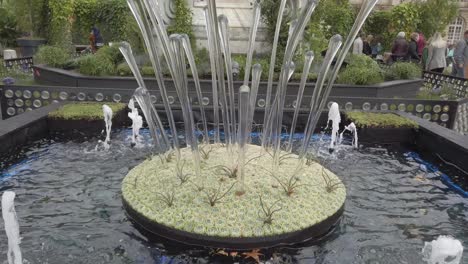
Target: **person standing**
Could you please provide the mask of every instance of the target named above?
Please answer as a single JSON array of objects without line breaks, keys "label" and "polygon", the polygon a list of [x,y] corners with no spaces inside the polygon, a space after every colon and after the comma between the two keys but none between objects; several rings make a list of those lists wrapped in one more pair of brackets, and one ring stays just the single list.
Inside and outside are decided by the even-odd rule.
[{"label": "person standing", "polygon": [[454,54],[455,48],[453,44],[449,44],[447,50],[447,55],[446,59],[447,63],[447,66],[453,66],[454,62]]},{"label": "person standing", "polygon": [[454,57],[455,65],[453,66],[453,70],[452,74],[456,76],[457,77],[465,78],[468,74],[465,74],[466,69],[468,65],[468,50],[467,46],[468,42],[468,30],[464,32],[464,37],[463,39],[459,41],[455,49]]},{"label": "person standing", "polygon": [[376,38],[375,36],[371,42],[370,41],[371,47],[371,54],[372,58],[377,58],[377,56],[381,54],[382,48],[380,41],[380,37],[378,35]]},{"label": "person standing", "polygon": [[423,49],[424,49],[426,45],[426,41],[424,36],[422,32],[421,31],[417,31],[418,34],[417,49],[419,57],[422,57],[423,53]]},{"label": "person standing", "polygon": [[97,49],[98,49],[104,46],[104,41],[102,37],[98,28],[96,27],[92,27],[89,39],[90,39],[91,47],[93,53],[97,51]]},{"label": "person standing", "polygon": [[418,44],[417,44],[419,36],[418,33],[412,33],[411,36],[411,40],[409,44],[408,53],[407,58],[408,56],[408,60],[412,62],[419,63],[421,59],[421,58],[418,53]]},{"label": "person standing", "polygon": [[352,53],[355,54],[363,54],[363,42],[362,38],[363,34],[362,34],[356,38],[353,44],[353,48]]},{"label": "person standing", "polygon": [[405,60],[406,57],[408,53],[408,44],[405,38],[405,33],[403,32],[399,32],[396,39],[393,44],[391,52],[392,52],[392,57],[393,61],[400,61]]},{"label": "person standing", "polygon": [[373,41],[374,37],[372,35],[368,35],[366,39],[363,42],[363,53],[368,56],[371,56],[372,54],[371,42]]},{"label": "person standing", "polygon": [[433,36],[431,41],[428,47],[428,57],[425,66],[425,70],[434,72],[442,73],[447,65],[446,60],[446,55],[447,43],[443,39],[440,33],[436,32]]}]

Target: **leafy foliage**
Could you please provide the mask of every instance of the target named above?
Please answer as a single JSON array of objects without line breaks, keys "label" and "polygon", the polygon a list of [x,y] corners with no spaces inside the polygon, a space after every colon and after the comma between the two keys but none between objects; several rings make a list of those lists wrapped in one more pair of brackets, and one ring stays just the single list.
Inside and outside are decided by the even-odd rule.
[{"label": "leafy foliage", "polygon": [[388,113],[382,114],[384,113],[377,113],[361,112],[353,111],[351,112],[347,112],[346,115],[349,120],[355,123],[357,127],[364,128],[368,127],[391,128],[402,128],[400,127],[416,128],[418,127],[417,123],[407,118],[397,115]]},{"label": "leafy foliage", "polygon": [[0,61],[0,80],[5,81],[5,79],[7,79],[17,85],[30,85],[34,84],[34,79],[32,75],[29,71],[20,70],[16,69],[8,69],[8,68],[4,66],[4,62],[1,58]]},{"label": "leafy foliage", "polygon": [[186,161],[184,160],[177,162],[176,167],[176,175],[179,180],[181,185],[187,182],[189,179],[191,175],[190,173],[184,173],[184,168]]},{"label": "leafy foliage", "polygon": [[371,14],[366,21],[364,28],[364,32],[365,32],[374,36],[376,40],[380,42],[384,49],[385,50],[390,50],[396,35],[395,30],[396,29],[390,28],[392,19],[390,11],[380,10],[381,11],[376,11]]},{"label": "leafy foliage", "polygon": [[69,52],[63,48],[62,47],[52,46],[41,46],[38,51],[35,55],[35,62],[40,64],[44,64],[48,65],[52,67],[56,67],[60,68],[67,64],[71,57]]},{"label": "leafy foliage", "polygon": [[104,1],[92,0],[73,0],[74,9],[73,40],[74,43],[88,43],[89,35],[92,27],[95,26],[100,29],[100,30],[105,42],[119,41],[126,40],[132,45],[133,50],[138,51],[142,51],[143,47],[141,34],[134,19],[131,14],[125,0],[108,0]]},{"label": "leafy foliage", "polygon": [[321,175],[324,181],[325,185],[325,190],[329,193],[331,193],[337,190],[338,188],[343,187],[344,187],[341,181],[339,181],[332,179],[328,173],[326,172],[325,167],[322,167]]},{"label": "leafy foliage", "polygon": [[72,20],[74,9],[73,1],[52,0],[48,0],[48,4],[50,12],[50,21],[49,42],[53,45],[71,49],[72,40],[71,33],[72,24]]},{"label": "leafy foliage", "polygon": [[44,0],[14,0],[16,1],[11,1],[10,5],[14,11],[15,15],[18,25],[18,30],[23,33],[27,33],[29,37],[33,38],[42,36],[43,37],[47,35],[49,15],[48,1]]},{"label": "leafy foliage", "polygon": [[186,0],[173,0],[175,7],[175,14],[174,18],[171,22],[170,26],[167,29],[169,34],[175,34],[173,33],[182,34],[187,34],[192,42],[192,47],[195,47],[195,43],[192,25],[192,12],[188,5]]},{"label": "leafy foliage", "polygon": [[422,31],[426,36],[430,36],[437,32],[441,32],[445,30],[447,26],[455,19],[458,13],[459,6],[458,1],[452,0],[429,0],[421,2],[419,9],[421,18],[421,23],[418,24],[418,29]]},{"label": "leafy foliage", "polygon": [[408,62],[396,62],[387,70],[385,74],[387,80],[393,80],[391,79],[402,80],[420,78],[422,74],[422,70],[420,65],[414,63]]},{"label": "leafy foliage", "polygon": [[[272,44],[275,35],[276,25],[278,18],[278,14],[281,0],[265,0],[261,2],[261,18],[267,29],[269,38]],[[282,62],[287,42],[288,37],[289,23],[291,19],[288,15],[287,17],[283,17],[280,29],[280,34],[278,40],[278,45],[276,63],[275,68],[280,69]]]},{"label": "leafy foliage", "polygon": [[9,10],[5,8],[1,7],[0,10],[0,42],[4,47],[11,46],[15,46],[16,44],[16,39],[19,35],[19,33],[16,28],[17,26],[17,22],[15,17],[13,13]]},{"label": "leafy foliage", "polygon": [[298,188],[303,186],[306,184],[301,184],[300,181],[299,174],[302,169],[301,167],[298,167],[287,179],[283,179],[278,176],[273,172],[269,172],[272,177],[278,182],[287,196],[290,197],[295,193],[296,193]]},{"label": "leafy foliage", "polygon": [[459,99],[459,98],[456,93],[454,88],[454,84],[444,82],[440,88],[441,89],[432,89],[434,88],[433,84],[429,83],[427,83],[422,87],[417,96],[418,99],[431,100],[455,100]]},{"label": "leafy foliage", "polygon": [[[348,34],[354,22],[356,14],[354,9],[351,4],[349,0],[323,0],[318,2],[319,3],[312,17],[310,22],[309,27],[313,26],[317,26],[321,29],[326,40],[330,39],[333,35],[338,34],[342,35],[344,38]],[[323,50],[313,50],[319,52]]]},{"label": "leafy foliage", "polygon": [[96,76],[104,76],[111,75],[115,73],[115,65],[110,58],[106,56],[91,55],[87,55],[83,57],[78,61],[79,68],[79,72],[85,75]]},{"label": "leafy foliage", "polygon": [[349,65],[340,72],[337,82],[342,84],[361,85],[367,85],[379,83],[384,81],[383,75],[381,70],[377,63],[367,56],[363,55],[350,55],[348,61]]},{"label": "leafy foliage", "polygon": [[213,207],[214,206],[218,203],[220,203],[223,198],[230,192],[237,182],[234,182],[228,189],[223,191],[222,189],[222,185],[223,184],[219,183],[218,188],[206,188],[202,189],[202,191],[205,195],[206,197],[206,201],[209,205]]},{"label": "leafy foliage", "polygon": [[[54,111],[49,114],[49,118],[57,119],[74,120],[103,120],[102,103],[90,102],[81,102],[79,103],[75,103],[67,104]],[[126,105],[122,103],[106,103],[113,111],[115,113],[125,109]]]},{"label": "leafy foliage", "polygon": [[104,46],[97,51],[96,56],[102,57],[106,57],[111,60],[114,64],[118,64],[119,63],[123,60],[123,56],[120,51],[118,47],[114,46]]},{"label": "leafy foliage", "polygon": [[405,32],[408,36],[417,29],[418,25],[422,22],[419,7],[417,3],[407,2],[409,3],[404,3],[396,6],[391,9],[391,27],[397,31],[401,31]]},{"label": "leafy foliage", "polygon": [[166,206],[171,207],[174,205],[175,197],[175,191],[172,187],[172,189],[166,192],[155,192],[158,196],[158,200],[162,201]]},{"label": "leafy foliage", "polygon": [[132,72],[129,66],[126,62],[121,62],[123,63],[118,64],[116,68],[116,74],[119,76],[131,76],[132,74]]},{"label": "leafy foliage", "polygon": [[263,223],[265,224],[269,224],[271,225],[273,221],[273,215],[279,211],[282,210],[282,207],[278,205],[277,207],[277,205],[281,200],[282,199],[277,200],[270,205],[271,206],[266,205],[262,198],[262,196],[259,197],[261,208],[262,208],[263,216],[259,216],[263,219]]}]

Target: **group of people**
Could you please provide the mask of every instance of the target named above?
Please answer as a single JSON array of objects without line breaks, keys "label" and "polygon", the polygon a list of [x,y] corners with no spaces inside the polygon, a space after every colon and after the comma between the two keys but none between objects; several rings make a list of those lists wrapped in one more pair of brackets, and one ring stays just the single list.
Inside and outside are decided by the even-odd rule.
[{"label": "group of people", "polygon": [[382,46],[379,40],[372,35],[368,35],[367,38],[365,34],[360,34],[362,35],[358,36],[354,42],[352,53],[355,54],[363,54],[373,57],[371,58],[376,58],[382,51]]},{"label": "group of people", "polygon": [[[403,32],[399,32],[393,44],[389,58],[392,62],[399,61],[408,61],[422,64],[423,70],[435,72],[443,73],[446,67],[452,65],[452,75],[463,78],[468,77],[468,31],[466,31],[462,40],[455,45],[447,43],[443,38],[441,33],[437,32],[427,41],[421,32],[415,32],[410,35],[410,41],[406,41],[406,34]],[[382,52],[382,46],[375,39],[372,35],[366,36],[362,34],[354,42],[352,54],[363,54],[371,56],[374,58]]]}]

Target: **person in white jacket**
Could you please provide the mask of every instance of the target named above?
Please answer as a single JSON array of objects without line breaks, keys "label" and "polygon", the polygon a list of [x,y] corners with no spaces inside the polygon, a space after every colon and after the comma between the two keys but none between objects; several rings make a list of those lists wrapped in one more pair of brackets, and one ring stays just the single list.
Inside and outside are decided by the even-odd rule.
[{"label": "person in white jacket", "polygon": [[362,37],[363,37],[362,33],[360,37],[359,35],[355,40],[353,46],[352,54],[363,54],[363,42]]}]

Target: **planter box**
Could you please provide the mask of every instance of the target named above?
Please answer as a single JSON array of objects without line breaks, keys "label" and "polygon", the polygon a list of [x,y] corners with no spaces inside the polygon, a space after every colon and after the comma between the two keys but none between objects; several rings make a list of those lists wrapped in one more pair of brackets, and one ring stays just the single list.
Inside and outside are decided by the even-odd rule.
[{"label": "planter box", "polygon": [[[83,119],[79,120],[72,120],[60,119],[52,118],[48,117],[47,122],[49,133],[56,136],[60,138],[68,138],[72,139],[78,137],[92,137],[99,136],[104,129],[105,131],[105,124],[104,120],[87,120]],[[131,122],[127,115],[126,108],[114,114],[112,121],[112,129],[124,127],[130,125]]]},{"label": "planter box", "polygon": [[409,145],[414,144],[415,140],[416,130],[412,128],[377,128],[358,128],[359,143],[373,144],[378,145],[387,145],[392,144]]},{"label": "planter box", "polygon": [[[87,87],[123,89],[129,89],[133,90],[138,87],[137,83],[133,77],[99,77],[87,76],[74,72],[60,69],[52,68],[42,65],[35,65],[35,81],[42,85],[78,87]],[[422,80],[418,79],[416,80],[404,80],[385,82],[380,84],[365,86],[335,84],[331,92],[331,96],[382,98],[392,98],[396,97],[403,98],[414,98],[422,85]],[[212,92],[212,87],[211,80],[200,80],[202,91]],[[299,83],[289,83],[288,88],[288,95],[296,95],[299,88]],[[150,89],[157,89],[157,83],[155,78],[145,78],[145,82]],[[309,83],[305,88],[304,96],[311,96],[315,87],[315,83]],[[176,91],[172,80],[166,79],[165,81],[166,87],[169,91]],[[258,94],[265,94],[267,89],[267,82],[261,82]],[[236,81],[233,87],[240,87],[243,83],[240,81]],[[189,85],[194,87],[193,80],[189,79]],[[276,84],[272,87],[276,89]]]}]

